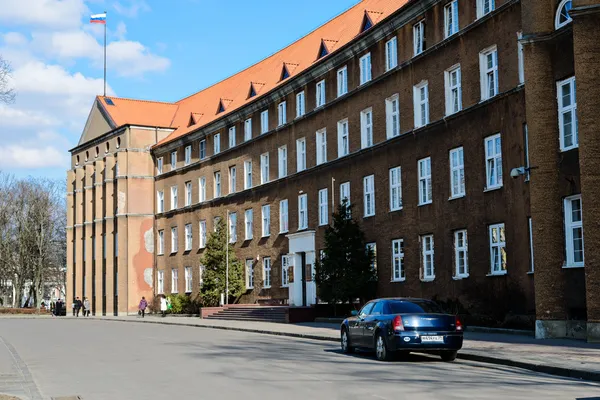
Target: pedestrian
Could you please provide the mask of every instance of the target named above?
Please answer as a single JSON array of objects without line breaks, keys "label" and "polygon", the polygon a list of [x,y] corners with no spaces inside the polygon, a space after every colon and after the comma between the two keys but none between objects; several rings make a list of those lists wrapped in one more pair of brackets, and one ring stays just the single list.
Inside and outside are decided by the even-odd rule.
[{"label": "pedestrian", "polygon": [[91,308],[89,299],[87,298],[85,298],[83,304],[83,316],[85,317],[89,317]]},{"label": "pedestrian", "polygon": [[139,304],[139,316],[140,314],[143,319],[145,315],[145,311],[148,305],[147,301],[146,300],[143,296]]},{"label": "pedestrian", "polygon": [[77,299],[74,299],[72,305],[72,310],[73,316],[76,316],[76,311]]},{"label": "pedestrian", "polygon": [[77,317],[79,317],[79,313],[83,305],[81,299],[80,301],[79,297],[76,297],[75,303],[74,306],[74,315]]},{"label": "pedestrian", "polygon": [[165,314],[167,310],[167,300],[165,295],[162,295],[161,299],[160,297],[160,308],[162,316],[163,317],[165,317]]}]

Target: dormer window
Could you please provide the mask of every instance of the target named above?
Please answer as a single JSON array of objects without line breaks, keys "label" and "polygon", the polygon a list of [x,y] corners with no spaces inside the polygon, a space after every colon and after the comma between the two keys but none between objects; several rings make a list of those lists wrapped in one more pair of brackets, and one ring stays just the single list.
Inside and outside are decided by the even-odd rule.
[{"label": "dormer window", "polygon": [[572,0],[562,0],[557,9],[556,17],[555,22],[555,29],[559,29],[563,27],[572,22],[572,18],[570,17],[569,12],[572,7]]}]

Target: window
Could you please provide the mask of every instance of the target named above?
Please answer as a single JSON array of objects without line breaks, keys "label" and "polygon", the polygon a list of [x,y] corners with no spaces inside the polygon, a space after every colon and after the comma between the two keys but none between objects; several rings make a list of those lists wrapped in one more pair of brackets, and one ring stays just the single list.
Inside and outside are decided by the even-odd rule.
[{"label": "window", "polygon": [[246,277],[246,288],[249,289],[253,289],[254,285],[254,272],[253,259],[246,259],[245,261]]},{"label": "window", "polygon": [[214,155],[220,153],[220,145],[221,141],[220,138],[220,134],[215,134],[213,138],[214,151]]},{"label": "window", "polygon": [[201,248],[201,249],[206,247],[207,239],[207,237],[206,220],[201,220],[199,223],[199,248]]},{"label": "window", "polygon": [[506,257],[505,228],[503,223],[489,226],[490,251],[491,271],[491,275],[497,275],[506,274]]},{"label": "window", "polygon": [[281,281],[282,287],[288,287],[289,285],[289,266],[290,268],[289,261],[289,257],[287,256],[282,256],[282,268]]},{"label": "window", "polygon": [[497,50],[496,46],[494,46],[485,50],[480,53],[480,70],[481,92],[481,100],[483,101],[492,98],[498,94],[498,65]]},{"label": "window", "polygon": [[534,273],[535,268],[534,265],[534,253],[533,238],[532,223],[532,219],[530,216],[528,219],[529,242],[530,252],[530,269],[529,273]]},{"label": "window", "polygon": [[371,243],[367,243],[366,245],[366,249],[371,251],[372,258],[371,261],[371,270],[373,271],[377,271],[377,249],[376,244],[377,243],[373,242]]},{"label": "window", "polygon": [[390,199],[390,211],[396,211],[402,209],[402,200],[401,177],[401,167],[398,166],[389,170],[389,177]]},{"label": "window", "polygon": [[262,218],[262,237],[266,237],[270,236],[270,205],[263,205],[261,210]]},{"label": "window", "polygon": [[261,112],[261,134],[267,133],[269,129],[268,126],[268,110],[264,110],[266,111]]},{"label": "window", "polygon": [[192,147],[190,146],[186,146],[185,149],[185,164],[186,166],[190,164],[191,163],[191,159]]},{"label": "window", "polygon": [[287,122],[286,107],[286,101],[284,101],[278,104],[278,126],[282,126],[283,125]]},{"label": "window", "polygon": [[157,290],[158,294],[163,294],[164,292],[164,271],[157,271]]},{"label": "window", "polygon": [[486,15],[495,9],[495,0],[477,0],[477,18],[480,18]]},{"label": "window", "polygon": [[252,119],[250,118],[246,120],[245,119],[244,128],[244,140],[247,141],[251,139],[252,139]]},{"label": "window", "polygon": [[363,178],[364,192],[364,217],[369,217],[375,215],[375,198],[374,179],[374,175],[370,175]]},{"label": "window", "polygon": [[171,230],[171,253],[176,253],[178,250],[178,232],[177,227],[172,227]]},{"label": "window", "polygon": [[215,172],[214,175],[214,197],[217,198],[221,196],[221,173],[219,172]]},{"label": "window", "polygon": [[269,182],[269,153],[265,153],[260,156],[260,164],[261,172],[260,176],[261,180],[261,184],[264,184]]},{"label": "window", "polygon": [[271,259],[270,257],[266,257],[264,258],[263,259],[263,275],[264,283],[263,287],[267,289],[271,287]]},{"label": "window", "polygon": [[190,206],[192,203],[192,185],[191,181],[189,181],[185,183],[186,196],[185,199],[185,206]]},{"label": "window", "polygon": [[187,293],[191,293],[192,291],[192,271],[191,267],[185,267],[184,273],[185,275],[185,292]]},{"label": "window", "polygon": [[322,189],[318,191],[319,208],[319,226],[328,225],[328,189]]},{"label": "window", "polygon": [[486,190],[496,189],[502,187],[502,163],[501,140],[500,134],[496,134],[485,139],[486,165]]},{"label": "window", "polygon": [[192,225],[190,224],[186,224],[185,227],[185,251],[188,251],[192,249],[192,242],[193,238],[192,231]]},{"label": "window", "polygon": [[578,147],[578,128],[577,107],[576,96],[575,77],[573,77],[557,83],[558,100],[559,129],[560,137],[560,145],[561,151],[565,151]]},{"label": "window", "polygon": [[234,193],[236,192],[237,182],[236,171],[236,167],[232,165],[229,169],[229,193]]},{"label": "window", "polygon": [[178,190],[177,186],[172,186],[171,189],[171,210],[173,210],[177,209],[178,205]]},{"label": "window", "polygon": [[236,130],[235,126],[229,128],[229,148],[233,148],[236,144]]},{"label": "window", "polygon": [[338,122],[338,157],[342,157],[349,154],[349,141],[348,120],[346,119]]},{"label": "window", "polygon": [[172,170],[176,169],[177,159],[177,152],[175,151],[174,150],[171,154],[171,168]]},{"label": "window", "polygon": [[297,147],[297,173],[306,169],[306,143],[305,138],[301,138],[303,139],[299,139],[296,141]]},{"label": "window", "polygon": [[303,194],[298,197],[298,230],[307,229],[308,227],[308,222],[307,199],[307,194]]},{"label": "window", "polygon": [[431,168],[431,158],[427,157],[418,161],[419,188],[419,205],[424,205],[432,203],[432,191]]},{"label": "window", "polygon": [[253,211],[252,209],[248,209],[246,210],[245,211],[245,240],[252,240],[253,238]]},{"label": "window", "polygon": [[326,99],[326,95],[325,80],[322,80],[316,84],[316,106],[317,108],[325,105]]},{"label": "window", "polygon": [[205,202],[206,200],[206,179],[205,177],[201,177],[199,180],[199,201],[201,202]]},{"label": "window", "polygon": [[425,24],[424,19],[413,26],[413,41],[414,57],[420,54],[424,51],[425,47]]},{"label": "window", "polygon": [[422,280],[431,280],[435,279],[434,262],[434,246],[433,235],[426,235],[421,237],[422,255]]},{"label": "window", "polygon": [[161,157],[157,159],[157,172],[158,174],[162,174],[163,172],[163,158]]},{"label": "window", "polygon": [[573,21],[571,17],[570,18],[569,12],[572,7],[572,0],[562,0],[557,9],[555,20],[555,29],[559,29]]},{"label": "window", "polygon": [[287,176],[287,146],[285,145],[278,148],[278,174],[279,178],[283,178]]},{"label": "window", "polygon": [[159,230],[158,233],[157,250],[157,254],[159,255],[163,255],[164,253],[164,230]]},{"label": "window", "polygon": [[445,20],[444,29],[445,38],[447,38],[458,32],[459,28],[458,2],[459,0],[454,0],[448,4],[444,8],[444,16]]},{"label": "window", "polygon": [[248,189],[252,188],[252,161],[245,161],[244,164],[244,189]]},{"label": "window", "polygon": [[370,81],[372,77],[371,59],[371,55],[372,54],[368,53],[367,54],[361,57],[359,61],[360,61],[360,83],[361,85],[366,83]]},{"label": "window", "polygon": [[285,199],[280,201],[279,207],[279,211],[280,223],[279,222],[280,229],[280,233],[284,233],[288,232],[289,228],[288,215],[288,201],[289,200]]},{"label": "window", "polygon": [[393,38],[386,42],[386,72],[394,68],[398,65],[397,50],[397,38],[393,36]]},{"label": "window", "polygon": [[296,95],[296,118],[298,118],[304,115],[305,113],[305,95],[304,91],[300,92]]},{"label": "window", "polygon": [[345,182],[341,184],[340,185],[340,203],[344,203],[342,202],[346,199],[348,207],[350,204],[350,182]]},{"label": "window", "polygon": [[523,36],[522,32],[518,32],[517,34],[518,40],[518,67],[519,83],[522,84],[525,82],[524,67],[524,50],[523,45],[521,42],[521,40]]},{"label": "window", "polygon": [[392,281],[405,281],[404,260],[404,244],[402,239],[397,239],[392,241]]},{"label": "window", "polygon": [[581,195],[576,195],[565,198],[564,203],[566,247],[566,267],[584,267],[584,240],[582,220],[582,206]]},{"label": "window", "polygon": [[455,252],[454,256],[455,266],[455,278],[463,278],[468,277],[468,258],[467,235],[467,230],[459,230],[454,232],[454,248]]},{"label": "window", "polygon": [[316,132],[316,153],[317,165],[327,162],[327,146],[326,129],[321,130]]},{"label": "window", "polygon": [[361,148],[365,148],[373,146],[373,127],[372,108],[361,111]]},{"label": "window", "polygon": [[219,216],[217,216],[213,218],[213,231],[216,232],[219,224],[221,220],[221,217]]},{"label": "window", "polygon": [[171,293],[178,293],[178,269],[176,268],[172,268],[171,285]]},{"label": "window", "polygon": [[201,160],[206,158],[206,140],[201,140],[199,144],[199,155]]},{"label": "window", "polygon": [[237,214],[235,213],[230,213],[229,216],[229,242],[234,244],[237,240]]},{"label": "window", "polygon": [[461,110],[462,108],[462,98],[461,75],[461,70],[460,65],[456,65],[445,71],[445,89],[446,115],[451,115]]},{"label": "window", "polygon": [[429,123],[429,113],[428,90],[428,81],[424,81],[414,87],[414,123],[415,129],[426,125]]},{"label": "window", "polygon": [[400,127],[399,104],[399,98],[398,94],[396,94],[386,100],[386,135],[388,139],[395,137],[400,135]]},{"label": "window", "polygon": [[164,192],[162,191],[158,191],[157,194],[157,212],[159,213],[163,213],[164,211]]},{"label": "window", "polygon": [[465,188],[464,165],[463,147],[459,147],[450,151],[449,157],[450,159],[450,177],[451,199],[465,196]]},{"label": "window", "polygon": [[204,265],[200,265],[199,268],[199,287],[202,288],[203,286],[204,281],[203,279],[205,272],[206,269]]},{"label": "window", "polygon": [[348,91],[348,85],[347,66],[344,66],[337,71],[337,96],[339,97],[347,93]]}]

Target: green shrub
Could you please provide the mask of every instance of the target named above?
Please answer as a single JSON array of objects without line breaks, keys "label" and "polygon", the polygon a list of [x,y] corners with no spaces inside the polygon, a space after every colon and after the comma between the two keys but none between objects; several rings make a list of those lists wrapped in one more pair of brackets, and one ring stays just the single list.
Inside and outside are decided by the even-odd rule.
[{"label": "green shrub", "polygon": [[183,294],[170,294],[168,298],[172,306],[169,312],[173,314],[181,314],[188,309],[190,303],[190,299],[187,295]]}]

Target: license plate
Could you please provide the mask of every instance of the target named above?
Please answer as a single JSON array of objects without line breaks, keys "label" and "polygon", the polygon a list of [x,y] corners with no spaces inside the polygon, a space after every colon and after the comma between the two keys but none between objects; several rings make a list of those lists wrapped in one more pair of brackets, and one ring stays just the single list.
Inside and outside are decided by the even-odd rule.
[{"label": "license plate", "polygon": [[426,343],[443,343],[444,341],[444,337],[442,336],[421,336],[421,342]]}]

